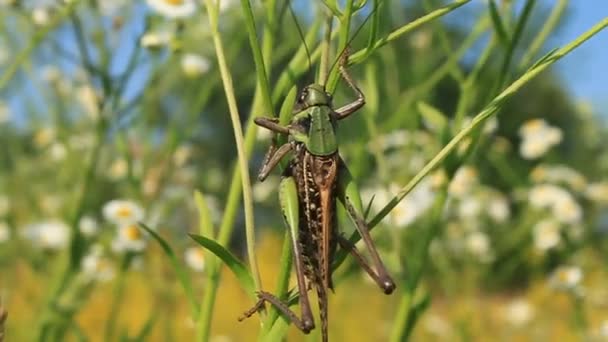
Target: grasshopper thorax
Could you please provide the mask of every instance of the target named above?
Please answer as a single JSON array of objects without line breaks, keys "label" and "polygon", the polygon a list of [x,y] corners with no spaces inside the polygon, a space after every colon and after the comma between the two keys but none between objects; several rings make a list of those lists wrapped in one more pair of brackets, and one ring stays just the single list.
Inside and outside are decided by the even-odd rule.
[{"label": "grasshopper thorax", "polygon": [[300,95],[299,102],[303,109],[314,106],[331,106],[332,98],[331,94],[327,93],[324,88],[324,87],[318,84],[311,84],[304,88]]},{"label": "grasshopper thorax", "polygon": [[304,144],[309,152],[314,155],[327,156],[337,152],[338,148],[336,133],[336,119],[335,114],[332,108],[332,96],[325,91],[324,87],[318,84],[312,84],[304,88],[296,104],[296,110],[292,122],[292,128],[297,128],[292,133],[293,139]]}]

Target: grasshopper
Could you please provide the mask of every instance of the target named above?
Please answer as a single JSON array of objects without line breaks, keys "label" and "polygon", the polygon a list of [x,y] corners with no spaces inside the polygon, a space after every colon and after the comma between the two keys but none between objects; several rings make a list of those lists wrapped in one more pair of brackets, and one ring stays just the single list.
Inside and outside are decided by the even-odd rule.
[{"label": "grasshopper", "polygon": [[[288,142],[277,148],[273,140],[262,165],[258,178],[262,182],[284,157],[292,152],[292,157],[283,173],[279,188],[279,194],[282,213],[290,231],[297,281],[301,319],[287,305],[271,293],[261,291],[257,293],[258,301],[254,307],[245,313],[241,320],[251,316],[267,302],[273,305],[307,335],[315,326],[307,291],[314,287],[317,293],[323,341],[328,341],[328,308],[327,289],[333,289],[331,264],[338,246],[350,252],[386,295],[392,293],[396,285],[385,268],[371,239],[368,227],[364,219],[359,191],[345,163],[339,155],[336,131],[337,122],[349,116],[364,106],[365,97],[346,70],[348,54],[344,52],[339,61],[340,76],[356,93],[358,99],[337,109],[332,107],[332,97],[321,84],[311,84],[303,89],[294,106],[293,117],[287,126],[281,126],[276,118],[255,118],[256,124],[273,132],[288,135]],[[342,203],[361,236],[371,256],[374,269],[349,241],[340,234],[337,227],[336,199]]]}]

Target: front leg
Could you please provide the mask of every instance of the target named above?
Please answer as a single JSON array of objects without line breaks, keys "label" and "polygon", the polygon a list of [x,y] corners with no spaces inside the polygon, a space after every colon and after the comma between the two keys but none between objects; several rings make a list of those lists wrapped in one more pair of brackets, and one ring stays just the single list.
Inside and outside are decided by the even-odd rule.
[{"label": "front leg", "polygon": [[269,173],[273,170],[283,157],[289,153],[292,149],[292,143],[286,143],[277,149],[275,143],[274,139],[266,155],[258,176],[259,181],[264,181],[267,177]]},{"label": "front leg", "polygon": [[350,75],[346,70],[346,66],[348,59],[348,51],[345,51],[339,63],[339,70],[342,77],[346,82],[355,92],[357,96],[357,99],[349,104],[346,105],[339,108],[335,111],[338,120],[344,119],[361,108],[365,105],[365,97],[363,93],[354,82]]},{"label": "front leg", "polygon": [[283,126],[278,123],[278,119],[274,118],[260,117],[258,117],[254,119],[255,124],[270,130],[276,133],[285,134],[289,134],[289,128],[285,126]]},{"label": "front leg", "polygon": [[275,306],[279,311],[289,318],[292,323],[299,329],[305,333],[309,333],[314,327],[314,322],[304,275],[304,268],[302,252],[300,244],[298,240],[299,232],[299,203],[297,190],[295,180],[291,177],[285,177],[281,182],[279,190],[280,200],[282,212],[286,223],[289,227],[292,241],[294,257],[294,262],[297,278],[297,283],[299,294],[299,302],[301,310],[301,319],[289,308],[288,304],[283,302],[275,296],[266,292],[259,292],[258,295],[259,300],[252,309],[248,310],[240,320],[251,316],[263,306],[264,302],[268,302]]},{"label": "front leg", "polygon": [[389,294],[393,292],[396,286],[383,263],[371,238],[368,226],[363,217],[363,212],[361,200],[358,188],[343,161],[340,159],[340,170],[338,182],[338,189],[339,199],[343,204],[369,251],[375,271],[371,269],[365,260],[347,240],[343,239],[339,239],[342,248],[346,249],[354,255],[357,260],[382,289],[384,293]]}]

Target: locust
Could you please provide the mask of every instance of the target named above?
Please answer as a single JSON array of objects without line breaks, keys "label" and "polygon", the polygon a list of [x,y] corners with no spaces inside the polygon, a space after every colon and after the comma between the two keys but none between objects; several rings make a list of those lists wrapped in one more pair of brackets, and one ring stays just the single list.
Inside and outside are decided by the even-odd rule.
[{"label": "locust", "polygon": [[[348,51],[339,58],[339,70],[341,77],[357,95],[357,99],[337,109],[333,109],[332,96],[321,84],[311,84],[303,88],[294,105],[293,116],[287,126],[281,126],[276,118],[259,117],[254,120],[256,124],[277,134],[288,136],[288,142],[279,147],[273,141],[266,155],[258,176],[259,181],[263,181],[284,157],[292,156],[282,174],[279,189],[279,195],[282,214],[290,232],[301,313],[300,318],[290,309],[288,304],[270,293],[263,291],[257,292],[258,302],[238,320],[246,319],[263,307],[266,301],[274,306],[299,329],[306,334],[315,328],[308,292],[313,286],[317,293],[323,342],[328,341],[328,289],[333,290],[331,265],[338,247],[348,251],[386,294],[391,294],[396,286],[385,267],[370,236],[369,228],[364,218],[359,190],[339,153],[337,133],[337,123],[363,107],[365,103],[365,97],[347,71]],[[337,201],[341,202],[362,238],[371,257],[372,266],[350,241],[338,231],[336,209]]]}]

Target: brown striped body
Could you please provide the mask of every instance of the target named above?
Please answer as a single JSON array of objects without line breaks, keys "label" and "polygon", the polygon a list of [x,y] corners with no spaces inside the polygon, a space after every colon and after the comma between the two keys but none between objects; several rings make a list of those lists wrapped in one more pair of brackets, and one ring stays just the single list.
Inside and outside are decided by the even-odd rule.
[{"label": "brown striped body", "polygon": [[308,287],[314,286],[318,294],[323,335],[324,342],[327,338],[327,289],[332,288],[331,275],[331,265],[337,245],[337,236],[335,207],[336,205],[335,196],[340,158],[337,152],[328,156],[318,156],[311,154],[302,143],[295,143],[294,155],[288,171],[295,179],[298,192],[300,210],[298,242],[301,246],[304,266],[304,272],[308,282]]}]

